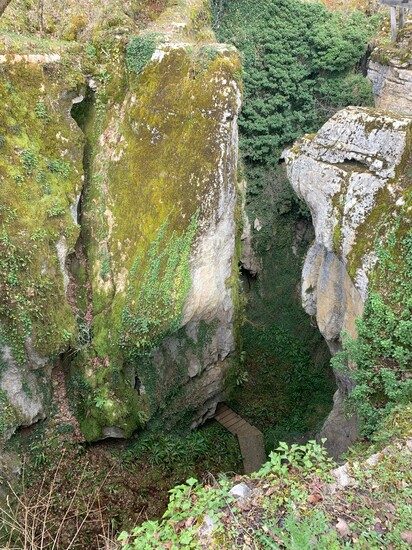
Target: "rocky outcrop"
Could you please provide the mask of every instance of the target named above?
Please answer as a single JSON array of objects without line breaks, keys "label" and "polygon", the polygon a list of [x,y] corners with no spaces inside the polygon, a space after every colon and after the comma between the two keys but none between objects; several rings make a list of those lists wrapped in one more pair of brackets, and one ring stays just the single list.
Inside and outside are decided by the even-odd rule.
[{"label": "rocky outcrop", "polygon": [[[304,199],[311,211],[316,238],[306,257],[302,277],[302,303],[308,314],[316,318],[317,324],[333,354],[339,349],[342,331],[356,337],[355,319],[362,315],[368,288],[368,278],[377,259],[376,247],[380,237],[385,235],[399,210],[403,205],[411,183],[407,168],[412,142],[412,122],[410,118],[371,109],[349,107],[336,114],[313,136],[306,136],[285,153],[290,181],[297,194]],[[335,397],[335,407],[325,426],[324,433],[329,435],[329,444],[335,455],[344,450],[356,435],[355,422],[348,425],[343,412],[343,397],[351,388],[351,381],[338,375],[338,393]],[[338,432],[347,431],[343,446]]]},{"label": "rocky outcrop", "polygon": [[373,51],[368,66],[368,77],[372,82],[376,108],[394,112],[398,114],[412,116],[412,18],[400,33],[396,44],[392,45],[384,44],[377,45]]},{"label": "rocky outcrop", "polygon": [[[0,366],[0,434],[5,440],[20,425],[29,425],[47,415],[45,404],[50,395],[50,372],[60,354],[69,368],[68,392],[87,440],[125,436],[152,420],[162,419],[162,426],[172,425],[184,418],[186,426],[199,424],[214,412],[217,403],[222,397],[235,340],[234,327],[238,288],[237,270],[242,206],[237,184],[237,116],[240,108],[239,61],[236,49],[215,43],[209,24],[209,4],[202,0],[187,0],[164,10],[160,18],[139,35],[125,38],[119,30],[98,26],[108,13],[96,2],[77,31],[80,37],[99,27],[99,36],[86,52],[79,53],[78,45],[50,46],[38,52],[20,42],[0,55],[1,105],[0,164],[1,191],[0,336],[2,359]],[[17,24],[30,25],[15,6],[0,23],[7,28],[14,16]],[[130,13],[122,14],[127,30],[138,30]],[[54,18],[53,4],[45,2],[44,21]],[[113,10],[123,11],[122,3],[115,1]],[[67,6],[74,19],[74,2]],[[57,36],[65,30],[55,24]]]},{"label": "rocky outcrop", "polygon": [[81,76],[74,67],[68,68],[50,57],[39,56],[37,62],[21,57],[1,65],[0,104],[0,288],[0,439],[7,439],[19,425],[25,426],[45,417],[45,404],[49,396],[50,372],[55,356],[67,350],[76,333],[75,320],[65,292],[66,269],[65,265],[68,252],[73,249],[80,230],[70,213],[82,186],[82,157],[83,141],[81,133],[70,116],[70,108]]},{"label": "rocky outcrop", "polygon": [[[236,249],[238,199],[237,180],[237,115],[240,107],[239,60],[235,49],[212,43],[197,45],[178,41],[183,35],[190,39],[191,30],[185,26],[188,19],[183,11],[174,16],[167,12],[149,32],[131,40],[126,50],[126,71],[123,63],[113,63],[109,73],[116,75],[110,83],[98,83],[84,130],[91,149],[90,166],[82,209],[83,243],[91,289],[86,301],[79,305],[84,324],[89,324],[91,340],[78,355],[71,369],[71,384],[75,389],[80,425],[87,439],[91,440],[106,436],[127,436],[148,421],[162,421],[162,426],[172,426],[184,418],[187,425],[196,425],[212,415],[224,391],[226,374],[234,347],[234,323],[237,288]],[[204,2],[189,3],[192,10],[204,8]],[[104,105],[105,117],[100,117],[95,105]],[[120,90],[114,98],[108,94],[108,87]]]},{"label": "rocky outcrop", "polygon": [[395,60],[390,60],[388,66],[376,61],[371,60],[368,69],[368,76],[372,82],[377,107],[381,109],[407,115],[412,115],[412,69],[410,63],[399,63]]}]

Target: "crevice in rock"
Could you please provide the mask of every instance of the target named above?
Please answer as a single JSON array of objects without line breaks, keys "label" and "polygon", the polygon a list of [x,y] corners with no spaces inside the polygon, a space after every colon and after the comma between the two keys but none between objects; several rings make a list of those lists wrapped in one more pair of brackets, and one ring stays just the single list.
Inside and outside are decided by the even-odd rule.
[{"label": "crevice in rock", "polygon": [[365,162],[363,162],[360,160],[352,158],[344,158],[340,163],[339,161],[339,166],[350,169],[351,170],[360,172],[364,172],[369,169],[369,165]]},{"label": "crevice in rock", "polygon": [[[88,345],[91,340],[91,322],[92,318],[91,293],[87,255],[85,249],[85,228],[83,216],[83,207],[90,179],[90,167],[92,151],[92,147],[86,129],[87,123],[94,104],[95,94],[92,88],[87,85],[84,97],[81,101],[74,103],[71,109],[71,115],[73,119],[84,134],[83,163],[83,174],[84,180],[79,199],[77,203],[77,222],[80,227],[80,231],[74,251],[67,257],[67,266],[69,274],[68,298],[71,306],[75,314],[78,325],[78,346],[81,347]],[[84,292],[83,299],[87,306],[82,310],[79,306],[78,302],[79,298],[79,292]],[[70,355],[73,355],[74,350],[71,350]]]},{"label": "crevice in rock", "polygon": [[258,273],[254,272],[246,267],[241,263],[240,262],[239,267],[239,268],[243,291],[246,292],[250,291],[252,287],[256,282],[258,278]]},{"label": "crevice in rock", "polygon": [[[60,355],[57,365],[53,371],[54,378],[59,377],[60,382],[64,384],[65,373],[69,371],[71,363],[81,348],[89,345],[91,338],[91,289],[88,274],[88,264],[85,249],[85,231],[83,221],[83,206],[90,178],[90,167],[91,145],[86,132],[87,121],[94,103],[94,92],[88,85],[84,92],[84,97],[80,96],[73,103],[70,113],[73,119],[84,134],[83,159],[83,184],[78,199],[72,209],[73,217],[81,229],[73,251],[67,255],[65,266],[68,277],[66,296],[76,319],[78,332],[76,343],[72,341],[68,349]],[[65,389],[62,396],[57,392],[55,398],[59,408],[63,404],[68,408]]]},{"label": "crevice in rock", "polygon": [[367,48],[364,54],[356,67],[356,70],[360,72],[364,77],[367,77],[368,73],[368,66],[371,55],[373,48],[371,44],[368,44]]}]

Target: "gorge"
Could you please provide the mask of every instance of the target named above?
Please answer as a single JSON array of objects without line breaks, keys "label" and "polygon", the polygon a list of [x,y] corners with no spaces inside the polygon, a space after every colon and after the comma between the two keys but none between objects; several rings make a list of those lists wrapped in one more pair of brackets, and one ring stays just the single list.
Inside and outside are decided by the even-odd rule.
[{"label": "gorge", "polygon": [[[396,44],[387,42],[388,14],[371,1],[341,9],[340,3],[293,0],[216,0],[68,2],[60,9],[51,1],[12,0],[0,19],[0,345],[0,486],[1,542],[5,548],[309,548],[342,548],[369,540],[384,547],[407,548],[411,452],[410,421],[412,347],[411,336],[411,152],[412,148],[411,69],[411,22],[408,18]],[[360,485],[359,472],[346,463],[334,478],[332,458],[342,464],[343,456],[362,463],[377,456],[363,471],[390,460],[402,474],[398,495],[393,497],[383,479],[374,513],[390,497],[398,510],[377,531],[375,518],[355,522],[344,534],[334,525],[351,517],[332,499]],[[241,477],[241,457],[236,438],[212,420],[222,402],[263,432],[268,462],[252,477]],[[304,533],[307,525],[309,543],[293,543],[293,528]],[[166,513],[168,490],[178,483]],[[31,524],[21,529],[24,514]]]}]

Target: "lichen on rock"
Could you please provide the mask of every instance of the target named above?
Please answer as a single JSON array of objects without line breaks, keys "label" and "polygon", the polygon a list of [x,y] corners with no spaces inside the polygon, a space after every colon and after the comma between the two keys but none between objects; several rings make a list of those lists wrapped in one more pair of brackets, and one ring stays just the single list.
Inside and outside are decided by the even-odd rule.
[{"label": "lichen on rock", "polygon": [[0,66],[1,75],[0,140],[0,225],[0,284],[1,288],[0,317],[1,353],[0,384],[3,406],[0,416],[7,415],[0,423],[1,436],[7,437],[20,425],[26,425],[44,417],[44,407],[47,396],[47,381],[54,357],[67,349],[76,332],[74,317],[65,293],[65,261],[69,250],[73,249],[80,230],[69,212],[82,186],[82,136],[69,114],[72,98],[77,95],[76,88],[82,77],[74,67],[68,68],[60,62],[7,59]]}]

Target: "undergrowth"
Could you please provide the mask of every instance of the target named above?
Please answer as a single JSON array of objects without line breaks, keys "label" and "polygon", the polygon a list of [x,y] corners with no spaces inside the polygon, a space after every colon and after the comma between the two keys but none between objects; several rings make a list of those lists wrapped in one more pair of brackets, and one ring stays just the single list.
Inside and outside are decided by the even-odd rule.
[{"label": "undergrowth", "polygon": [[410,275],[412,268],[412,230],[402,235],[398,228],[391,232],[385,245],[377,244],[378,265],[370,282],[370,288],[363,317],[357,321],[358,339],[344,338],[343,351],[333,358],[333,363],[336,368],[345,369],[348,364],[356,364],[356,369],[349,371],[356,384],[349,398],[349,404],[359,417],[362,436],[371,436],[394,408],[412,401],[412,380],[411,376],[412,354],[412,281]]},{"label": "undergrowth", "polygon": [[[347,467],[350,483],[345,486],[336,483],[335,466],[322,445],[312,441],[304,445],[280,445],[259,472],[251,476],[229,480],[225,476],[203,485],[193,478],[171,490],[168,508],[161,520],[147,522],[129,532],[122,532],[118,539],[125,550],[150,549],[227,549],[238,548],[298,550],[322,549],[326,550],[384,548],[408,549],[410,517],[412,509],[410,458],[412,452],[405,440],[396,440],[372,462],[352,462]],[[230,490],[236,482],[241,482],[246,491],[244,498],[236,498]]]}]

